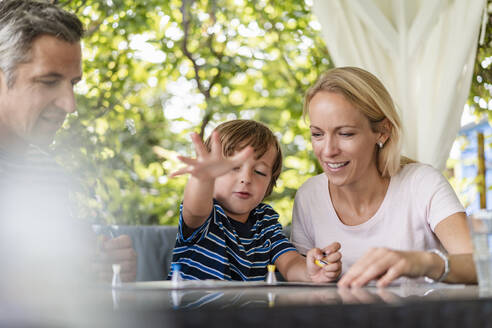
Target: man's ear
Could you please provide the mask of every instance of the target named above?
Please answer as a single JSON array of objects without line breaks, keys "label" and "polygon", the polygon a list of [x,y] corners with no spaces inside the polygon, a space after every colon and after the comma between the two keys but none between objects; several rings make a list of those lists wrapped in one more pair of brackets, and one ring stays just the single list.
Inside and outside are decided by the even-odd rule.
[{"label": "man's ear", "polygon": [[7,77],[5,73],[4,73],[2,69],[0,69],[0,92],[3,92],[7,87]]}]

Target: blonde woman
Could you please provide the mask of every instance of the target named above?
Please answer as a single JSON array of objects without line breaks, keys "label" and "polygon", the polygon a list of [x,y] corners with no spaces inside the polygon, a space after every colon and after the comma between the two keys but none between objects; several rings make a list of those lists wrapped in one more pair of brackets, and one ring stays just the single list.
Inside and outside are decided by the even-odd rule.
[{"label": "blonde woman", "polygon": [[401,155],[401,123],[390,95],[380,81],[372,74],[359,68],[343,67],[327,71],[308,91],[305,98],[304,113],[309,119],[313,150],[324,172],[306,181],[297,192],[293,209],[292,241],[302,254],[312,248],[338,241],[341,245],[342,261],[342,276],[338,284],[345,287],[363,286],[372,280],[377,280],[377,286],[385,286],[401,276],[414,277],[427,277],[432,280],[453,283],[476,283],[476,276],[472,255],[472,246],[464,209],[446,179],[435,169],[428,165],[416,163]]}]

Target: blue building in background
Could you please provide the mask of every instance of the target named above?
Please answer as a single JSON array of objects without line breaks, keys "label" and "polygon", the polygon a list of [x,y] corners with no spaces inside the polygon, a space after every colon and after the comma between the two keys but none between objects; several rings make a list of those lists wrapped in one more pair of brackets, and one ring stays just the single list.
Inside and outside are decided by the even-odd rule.
[{"label": "blue building in background", "polygon": [[453,145],[460,148],[458,160],[454,166],[454,174],[455,180],[453,186],[458,194],[468,214],[480,209],[480,191],[477,181],[479,156],[478,137],[479,133],[483,133],[485,165],[486,208],[492,209],[492,191],[489,186],[492,186],[492,149],[490,145],[492,142],[492,128],[486,118],[478,123],[470,123],[462,127],[460,131],[456,142],[459,145]]}]

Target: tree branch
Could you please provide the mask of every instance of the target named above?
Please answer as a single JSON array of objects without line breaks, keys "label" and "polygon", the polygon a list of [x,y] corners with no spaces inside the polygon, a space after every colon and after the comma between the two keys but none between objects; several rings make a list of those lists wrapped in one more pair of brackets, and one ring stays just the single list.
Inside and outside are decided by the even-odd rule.
[{"label": "tree branch", "polygon": [[195,0],[183,0],[181,10],[183,21],[183,28],[184,36],[181,48],[184,54],[192,63],[194,69],[195,77],[199,91],[204,95],[206,99],[210,98],[210,94],[208,90],[204,87],[201,81],[199,74],[200,67],[196,62],[188,48],[188,44],[190,23],[191,19],[188,11],[188,7],[187,3],[191,1],[191,4]]},{"label": "tree branch", "polygon": [[203,139],[206,126],[207,126],[211,119],[213,114],[211,110],[207,110],[202,121],[200,128],[200,132],[199,134],[202,139]]},{"label": "tree branch", "polygon": [[[211,97],[210,93],[212,88],[221,79],[222,70],[219,64],[217,68],[217,72],[210,81],[208,87],[205,87],[199,75],[200,67],[189,50],[188,45],[190,30],[191,19],[189,11],[189,6],[196,0],[183,0],[181,8],[181,12],[183,19],[183,30],[184,34],[183,41],[181,45],[181,48],[184,54],[191,62],[193,66],[195,75],[194,77],[199,90],[204,96],[207,103]],[[215,33],[211,33],[208,37],[206,42],[211,53],[221,62],[224,56],[223,52],[216,52],[213,46],[213,42]],[[203,139],[204,132],[206,127],[212,118],[214,112],[208,108],[202,120],[200,128],[200,135]],[[215,10],[216,12],[216,1],[211,1],[210,4],[209,16],[213,26],[216,22]]]}]

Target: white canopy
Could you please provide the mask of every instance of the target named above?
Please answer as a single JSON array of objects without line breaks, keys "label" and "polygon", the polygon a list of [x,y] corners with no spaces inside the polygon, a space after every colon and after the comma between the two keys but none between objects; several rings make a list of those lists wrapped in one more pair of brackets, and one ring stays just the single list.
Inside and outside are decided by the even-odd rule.
[{"label": "white canopy", "polygon": [[392,95],[399,109],[405,132],[403,153],[420,162],[428,163],[439,169],[444,169],[452,144],[460,128],[460,119],[469,90],[472,76],[481,16],[486,1],[480,0],[316,0],[313,9],[322,27],[322,33],[335,66],[357,66],[370,71],[381,79]]}]

